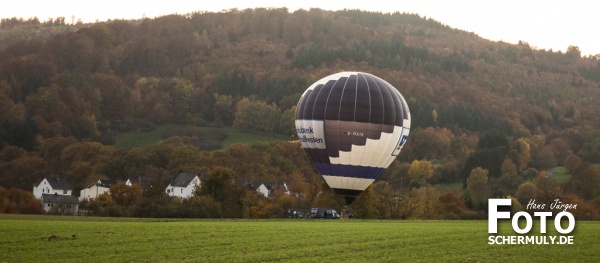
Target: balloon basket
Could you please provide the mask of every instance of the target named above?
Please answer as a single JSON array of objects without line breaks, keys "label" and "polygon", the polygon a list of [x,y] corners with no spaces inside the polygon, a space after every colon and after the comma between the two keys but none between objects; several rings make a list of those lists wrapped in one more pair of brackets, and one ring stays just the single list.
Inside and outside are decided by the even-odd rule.
[{"label": "balloon basket", "polygon": [[353,217],[349,210],[349,206],[344,206],[344,207],[341,213],[340,218],[343,219],[351,219]]}]

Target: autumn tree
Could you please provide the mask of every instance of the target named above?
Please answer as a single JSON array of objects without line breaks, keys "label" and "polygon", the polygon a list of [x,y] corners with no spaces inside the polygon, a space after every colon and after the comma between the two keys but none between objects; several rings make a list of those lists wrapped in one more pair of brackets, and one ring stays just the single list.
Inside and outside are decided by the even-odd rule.
[{"label": "autumn tree", "polygon": [[578,156],[574,154],[571,154],[567,156],[565,160],[565,168],[570,172],[574,172],[581,163],[582,165],[582,160]]},{"label": "autumn tree", "polygon": [[535,156],[533,160],[533,162],[537,168],[542,169],[547,169],[551,168],[556,167],[558,163],[556,158],[554,154],[554,149],[550,146],[545,146],[540,149],[540,150]]},{"label": "autumn tree", "polygon": [[374,215],[375,218],[382,219],[390,218],[393,219],[400,219],[400,208],[401,198],[402,194],[398,191],[396,191],[392,188],[390,184],[384,181],[379,180],[373,183],[373,190],[377,193],[375,196],[376,200],[373,205]]},{"label": "autumn tree", "polygon": [[113,201],[111,196],[110,193],[103,193],[96,197],[96,198],[89,201],[86,206],[93,214],[100,215],[107,215],[113,204]]},{"label": "autumn tree", "polygon": [[489,172],[490,176],[497,177],[501,176],[501,165],[507,154],[509,149],[508,141],[505,134],[497,130],[493,130],[482,133],[477,146],[477,150],[472,154],[468,158],[464,168],[464,175],[469,176],[472,170],[480,167],[485,169]]},{"label": "autumn tree", "polygon": [[48,169],[50,173],[57,173],[65,167],[62,165],[60,157],[63,150],[67,147],[71,145],[78,144],[78,141],[73,137],[54,137],[46,139],[40,137],[36,148],[39,156],[48,162]]},{"label": "autumn tree", "polygon": [[517,169],[511,158],[506,158],[503,162],[501,168],[502,175],[498,179],[493,180],[492,195],[496,197],[505,197],[510,195],[514,195],[517,188],[524,180],[517,174]]},{"label": "autumn tree", "polygon": [[422,186],[427,184],[427,180],[433,176],[434,169],[432,163],[429,161],[424,160],[418,161],[420,160],[416,160],[412,162],[408,171],[408,174],[412,184]]},{"label": "autumn tree", "polygon": [[480,209],[484,208],[490,195],[490,189],[488,183],[488,170],[478,167],[472,170],[467,180],[467,190],[469,194],[469,200],[471,204],[474,208]]},{"label": "autumn tree", "polygon": [[21,148],[13,146],[8,146],[0,151],[0,172],[2,176],[0,176],[0,185],[11,188],[16,187],[30,190],[32,185],[41,181],[44,177],[48,175],[47,161],[33,153],[30,153]]},{"label": "autumn tree", "polygon": [[539,193],[539,190],[535,183],[531,182],[526,182],[522,184],[517,188],[516,194],[515,194],[520,204],[527,206],[526,205],[532,200],[536,199]]},{"label": "autumn tree", "polygon": [[255,101],[245,98],[237,103],[237,105],[233,127],[241,129],[252,130],[264,132],[272,132],[276,131],[277,123],[279,121],[280,115],[279,111],[275,104],[268,104],[262,101]]},{"label": "autumn tree", "polygon": [[120,206],[129,207],[133,205],[142,198],[142,192],[141,188],[139,184],[133,184],[131,187],[123,183],[119,183],[112,186],[109,191],[112,198],[113,202]]},{"label": "autumn tree", "polygon": [[[377,200],[376,196],[377,194],[374,190],[373,186],[371,185],[364,190],[355,200],[351,206],[350,213],[356,218],[363,218],[367,219],[374,218],[375,214],[375,204]],[[342,209],[344,208],[340,206],[336,206]],[[337,211],[341,213],[341,209]]]},{"label": "autumn tree", "polygon": [[402,155],[410,160],[415,159],[419,160],[426,159],[430,160],[435,159],[441,159],[449,155],[451,148],[451,141],[454,137],[451,131],[445,128],[438,128],[428,127],[424,129],[417,126],[412,132],[407,146],[403,151]]},{"label": "autumn tree", "polygon": [[541,171],[534,181],[534,182],[537,187],[538,191],[537,198],[536,202],[542,203],[546,203],[548,204],[552,202],[556,199],[560,199],[564,196],[560,188],[560,185],[547,175],[545,171]]},{"label": "autumn tree", "polygon": [[343,203],[342,198],[334,193],[324,180],[320,180],[320,187],[319,189],[321,190],[314,199],[311,205],[311,207],[333,207],[331,208],[341,207]]},{"label": "autumn tree", "polygon": [[100,115],[98,117],[102,120],[111,122],[120,121],[130,122],[135,115],[134,109],[137,109],[134,106],[135,101],[133,101],[130,89],[122,82],[122,80],[112,75],[101,74],[97,73],[92,76],[91,80],[91,84],[99,91],[101,100],[99,105]]},{"label": "autumn tree", "polygon": [[581,56],[581,52],[579,48],[579,47],[571,45],[571,47],[570,45],[565,53],[565,54],[568,58],[572,59],[573,62],[580,58]]},{"label": "autumn tree", "polygon": [[169,83],[169,90],[170,104],[169,112],[173,113],[174,119],[175,122],[182,123],[186,120],[192,120],[197,113],[195,114],[191,112],[191,105],[194,93],[194,88],[192,83],[188,80],[183,79],[179,78],[173,78]]},{"label": "autumn tree", "polygon": [[214,109],[214,120],[217,125],[229,125],[233,124],[234,109],[233,104],[233,99],[231,95],[221,95],[214,93],[215,100]]},{"label": "autumn tree", "polygon": [[415,197],[417,200],[417,205],[412,217],[420,219],[439,219],[441,215],[441,209],[442,205],[440,202],[440,192],[436,188],[429,186],[423,187],[416,189],[412,190],[416,192]]},{"label": "autumn tree", "polygon": [[[232,145],[224,151],[213,154],[211,160],[211,165],[214,167],[229,167],[237,175],[247,179],[275,179],[275,174],[268,171],[271,169],[271,157],[266,144],[257,143],[252,145],[244,144],[238,144]],[[256,149],[260,147],[261,149]]]},{"label": "autumn tree", "polygon": [[582,148],[578,153],[579,154],[576,155],[581,156],[582,160],[587,162],[594,163],[600,163],[600,138],[596,138],[594,139],[589,141],[584,144]]},{"label": "autumn tree", "polygon": [[173,117],[173,113],[169,110],[171,98],[169,92],[161,87],[164,85],[159,78],[153,77],[142,77],[135,82],[134,89],[139,93],[141,103],[138,115],[145,120],[157,123],[165,123],[170,121]]},{"label": "autumn tree", "polygon": [[310,186],[305,180],[304,176],[300,170],[295,169],[290,176],[289,187],[290,194],[294,199],[294,203],[295,207],[310,207]]},{"label": "autumn tree", "polygon": [[286,135],[294,135],[296,134],[295,125],[294,126],[296,107],[294,106],[286,110],[280,115],[280,119],[278,122],[279,125],[276,127],[276,131],[281,134]]},{"label": "autumn tree", "polygon": [[399,202],[398,214],[401,219],[436,219],[441,217],[441,209],[440,194],[438,190],[433,187],[426,186],[419,188],[413,188],[407,193],[402,196],[396,196],[395,202]]},{"label": "autumn tree", "polygon": [[62,177],[70,182],[75,187],[83,187],[83,184],[90,178],[99,179],[106,174],[106,170],[115,151],[114,147],[102,145],[101,143],[95,142],[84,142],[86,143],[75,144],[67,146],[61,151],[60,158],[62,166]]},{"label": "autumn tree", "polygon": [[38,131],[38,127],[32,119],[25,120],[25,121],[13,119],[11,119],[0,122],[0,147],[3,145],[12,145],[24,148],[24,149],[31,150],[35,147],[35,141],[34,139]]},{"label": "autumn tree", "polygon": [[564,162],[569,155],[573,152],[568,142],[560,138],[554,138],[548,145],[552,151],[555,159],[556,159],[557,163],[557,165],[562,166],[564,165]]},{"label": "autumn tree", "polygon": [[242,211],[242,207],[240,201],[243,196],[243,191],[238,184],[235,183],[234,178],[234,173],[232,169],[223,167],[216,167],[210,171],[208,175],[202,178],[202,186],[200,190],[197,194],[199,196],[207,195],[213,197],[215,201],[220,203],[224,217],[241,217]]},{"label": "autumn tree", "polygon": [[265,197],[259,194],[254,194],[253,198],[249,205],[249,218],[273,218],[278,216],[272,213],[274,209],[274,204]]},{"label": "autumn tree", "polygon": [[577,194],[587,200],[591,200],[600,196],[600,168],[595,165],[587,163],[583,163],[573,172],[572,172],[570,181],[571,181],[572,192]]},{"label": "autumn tree", "polygon": [[572,193],[570,194],[566,194],[560,201],[564,203],[573,204],[577,204],[577,209],[573,209],[567,210],[578,220],[596,220],[600,219],[600,207],[592,201],[592,203],[582,198],[576,194]]},{"label": "autumn tree", "polygon": [[505,158],[501,166],[501,174],[504,175],[516,175],[517,173],[517,168],[516,166],[511,159],[507,158]]},{"label": "autumn tree", "polygon": [[461,217],[467,210],[466,203],[465,205],[464,199],[460,198],[455,192],[451,191],[446,191],[448,192],[440,193],[439,199],[440,211],[442,218],[447,219],[457,219]]}]

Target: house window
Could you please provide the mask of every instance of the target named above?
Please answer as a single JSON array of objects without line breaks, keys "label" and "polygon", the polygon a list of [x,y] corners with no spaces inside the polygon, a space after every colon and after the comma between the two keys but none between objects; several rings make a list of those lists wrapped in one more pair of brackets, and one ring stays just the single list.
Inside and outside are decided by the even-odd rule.
[{"label": "house window", "polygon": [[65,190],[67,189],[63,190],[63,194],[66,195],[67,194],[67,190]]},{"label": "house window", "polygon": [[185,192],[184,191],[184,189],[181,189],[181,193]]},{"label": "house window", "polygon": [[170,189],[167,189],[167,193],[169,194],[170,193]]}]

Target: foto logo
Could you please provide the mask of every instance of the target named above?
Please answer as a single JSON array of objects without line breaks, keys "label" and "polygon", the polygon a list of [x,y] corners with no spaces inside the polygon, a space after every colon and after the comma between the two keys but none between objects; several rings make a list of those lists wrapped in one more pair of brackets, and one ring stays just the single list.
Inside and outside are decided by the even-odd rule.
[{"label": "foto logo", "polygon": [[[515,233],[522,235],[529,233],[532,229],[534,216],[540,221],[540,225],[539,234],[547,234],[547,219],[553,216],[553,212],[534,212],[533,216],[529,213],[525,211],[520,211],[516,213],[511,217],[511,213],[504,211],[498,211],[498,207],[503,206],[511,206],[511,199],[488,199],[488,234],[498,234],[498,221],[501,219],[512,219],[512,228]],[[556,236],[506,236],[489,236],[489,244],[572,244],[573,241],[572,236],[562,236],[557,240]],[[575,227],[575,219],[573,215],[565,209],[554,216],[554,227],[557,232],[564,235],[572,232]],[[568,220],[568,227],[562,228],[561,221],[564,217]],[[526,224],[523,229],[519,225],[519,219],[525,219]]]}]

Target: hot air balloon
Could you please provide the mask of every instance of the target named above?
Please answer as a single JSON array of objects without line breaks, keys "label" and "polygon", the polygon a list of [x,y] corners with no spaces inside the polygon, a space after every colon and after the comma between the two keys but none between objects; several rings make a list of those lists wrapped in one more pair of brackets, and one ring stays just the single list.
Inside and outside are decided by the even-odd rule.
[{"label": "hot air balloon", "polygon": [[408,137],[411,121],[409,109],[405,100],[398,90],[384,80],[369,73],[355,72],[341,72],[318,80],[305,91],[297,104],[295,125],[301,145],[316,168],[336,194],[343,196],[347,205],[351,204],[357,196],[376,180],[381,173],[389,166],[400,152]]}]

